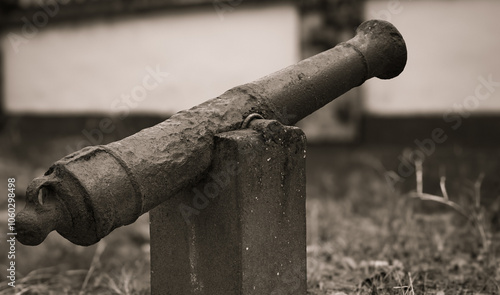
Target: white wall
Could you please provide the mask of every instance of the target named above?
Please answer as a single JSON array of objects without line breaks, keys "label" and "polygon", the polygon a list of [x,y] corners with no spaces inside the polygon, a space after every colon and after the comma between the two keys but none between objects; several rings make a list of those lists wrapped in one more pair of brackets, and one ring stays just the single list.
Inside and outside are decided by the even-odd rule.
[{"label": "white wall", "polygon": [[[7,111],[15,113],[41,113],[60,114],[89,112],[112,113],[127,107],[133,112],[170,113],[193,106],[203,101],[217,96],[230,88],[253,80],[296,62],[299,57],[299,18],[295,7],[290,4],[277,4],[245,7],[243,4],[231,10],[217,12],[214,7],[192,10],[182,10],[139,17],[120,18],[94,22],[41,27],[33,38],[17,39],[29,42],[13,44],[13,36],[24,38],[23,31],[13,31],[3,36],[1,44],[4,53],[5,89],[5,106]],[[169,74],[160,84],[148,79],[146,83],[153,89],[141,94],[144,79],[148,74],[147,66]],[[127,100],[121,95],[136,94]]]},{"label": "white wall", "polygon": [[[427,1],[393,0],[391,1],[367,1],[366,12],[366,19],[378,18],[390,21],[399,29],[406,41],[408,49],[408,64],[401,76],[391,81],[370,81],[365,84],[364,89],[366,109],[369,113],[383,115],[432,114],[440,114],[452,111],[457,112],[461,105],[467,112],[486,113],[500,113],[500,87],[495,87],[492,93],[479,81],[480,77],[487,78],[491,75],[493,81],[500,82],[500,1],[471,0],[442,1]],[[475,95],[476,87],[479,93],[489,97],[481,100]]]}]

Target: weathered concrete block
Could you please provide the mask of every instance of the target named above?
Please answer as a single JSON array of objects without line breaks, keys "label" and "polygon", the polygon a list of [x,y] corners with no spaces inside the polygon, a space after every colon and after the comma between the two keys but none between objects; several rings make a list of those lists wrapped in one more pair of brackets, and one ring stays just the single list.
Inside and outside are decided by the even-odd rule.
[{"label": "weathered concrete block", "polygon": [[300,129],[281,125],[275,121],[259,120],[254,126],[258,131],[248,129],[228,132],[216,135],[215,156],[209,174],[194,187],[179,194],[151,211],[151,294],[242,294],[306,294],[305,159],[305,137]]}]

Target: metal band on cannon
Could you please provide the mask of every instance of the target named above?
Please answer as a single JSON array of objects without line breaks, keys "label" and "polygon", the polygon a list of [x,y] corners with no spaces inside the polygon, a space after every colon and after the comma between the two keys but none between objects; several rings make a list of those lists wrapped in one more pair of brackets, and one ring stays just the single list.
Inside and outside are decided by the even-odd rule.
[{"label": "metal band on cannon", "polygon": [[17,217],[17,237],[22,244],[36,245],[42,242],[50,231],[55,230],[75,244],[88,245],[95,243],[118,227],[132,223],[142,214],[149,211],[180,191],[197,183],[211,165],[214,151],[214,136],[220,133],[239,129],[246,117],[256,112],[266,119],[274,119],[286,125],[294,124],[352,88],[373,77],[388,79],[398,76],[405,67],[407,55],[405,43],[400,33],[388,22],[375,20],[366,22],[360,25],[354,38],[331,49],[253,82],[233,88],[218,97],[176,114],[164,122],[109,145],[84,148],[58,161],[40,178],[35,179],[27,190],[27,206]]}]

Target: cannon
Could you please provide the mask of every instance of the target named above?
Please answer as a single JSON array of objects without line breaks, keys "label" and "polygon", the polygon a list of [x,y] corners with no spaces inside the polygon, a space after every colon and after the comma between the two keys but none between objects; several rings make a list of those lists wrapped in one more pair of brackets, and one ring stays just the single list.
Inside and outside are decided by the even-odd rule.
[{"label": "cannon", "polygon": [[154,208],[182,190],[197,183],[207,172],[214,156],[214,135],[242,128],[254,117],[276,120],[285,125],[292,125],[352,88],[360,85],[370,78],[390,79],[399,75],[405,67],[407,56],[406,46],[402,36],[392,24],[379,20],[371,20],[359,25],[354,38],[333,48],[250,83],[232,88],[221,95],[192,108],[175,114],[165,121],[121,140],[105,145],[87,147],[71,154],[54,163],[43,176],[35,179],[29,184],[26,194],[27,206],[18,214],[16,228],[18,241],[27,245],[39,245],[53,229],[73,243],[80,245],[93,245],[117,227],[133,223],[138,217]]}]

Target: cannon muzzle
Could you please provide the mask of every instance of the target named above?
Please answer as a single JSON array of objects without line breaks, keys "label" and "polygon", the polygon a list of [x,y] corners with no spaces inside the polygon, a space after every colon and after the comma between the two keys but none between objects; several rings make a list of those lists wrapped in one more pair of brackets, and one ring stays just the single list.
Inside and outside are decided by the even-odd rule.
[{"label": "cannon muzzle", "polygon": [[286,125],[294,124],[352,88],[373,77],[388,79],[398,76],[405,67],[407,55],[405,43],[397,29],[387,21],[371,20],[360,25],[354,38],[331,49],[253,82],[232,88],[220,96],[187,110],[179,112],[160,124],[143,130],[131,136],[107,145],[88,147],[67,156],[53,164],[43,176],[34,180],[27,189],[27,205],[17,218],[17,237],[22,244],[36,245],[42,242],[50,231],[55,230],[75,244],[89,245],[97,242],[117,227],[134,222],[139,216],[202,179],[210,166],[213,156],[215,134],[242,128],[242,124],[249,115],[257,114],[266,119],[275,119]]}]

